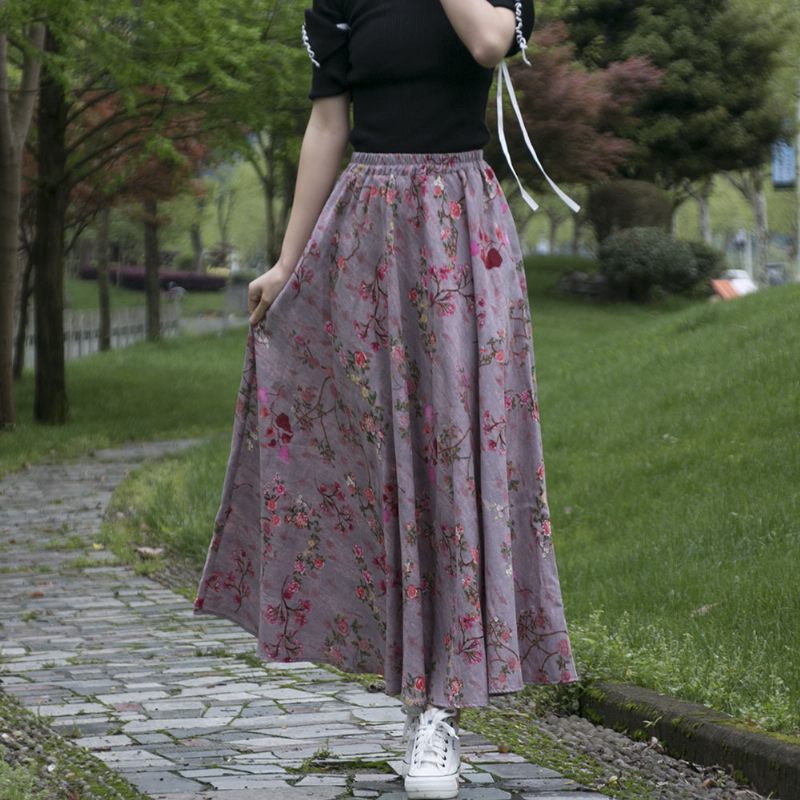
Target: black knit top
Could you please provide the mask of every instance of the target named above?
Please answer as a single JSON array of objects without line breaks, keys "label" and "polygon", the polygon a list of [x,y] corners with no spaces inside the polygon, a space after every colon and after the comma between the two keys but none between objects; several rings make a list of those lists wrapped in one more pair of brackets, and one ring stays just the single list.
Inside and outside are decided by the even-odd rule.
[{"label": "black knit top", "polygon": [[[313,8],[306,9],[303,37],[312,65],[311,89],[308,96],[312,99],[349,92],[353,107],[353,122],[349,140],[354,150],[378,152],[451,152],[482,148],[491,138],[485,122],[486,105],[494,71],[477,63],[454,30],[439,0],[313,0]],[[517,31],[507,55],[518,53],[520,34],[527,40],[533,31],[535,14],[534,0],[486,0],[492,4],[516,11]]]}]

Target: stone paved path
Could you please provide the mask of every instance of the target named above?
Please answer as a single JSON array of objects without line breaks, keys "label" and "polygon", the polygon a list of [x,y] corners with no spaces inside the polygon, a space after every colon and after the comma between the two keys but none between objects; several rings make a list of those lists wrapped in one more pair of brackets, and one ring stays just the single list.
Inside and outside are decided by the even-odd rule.
[{"label": "stone paved path", "polygon": [[[0,484],[0,644],[3,688],[32,710],[51,717],[54,729],[70,735],[156,800],[223,799],[333,800],[346,797],[405,799],[398,773],[403,716],[398,701],[309,663],[268,665],[254,659],[254,639],[232,623],[211,617],[193,617],[189,600],[113,562],[109,552],[91,548],[113,489],[142,460],[191,445],[191,441],[136,444],[60,465],[38,465],[6,477]],[[500,753],[485,738],[462,732],[463,774],[462,800],[573,800],[603,797],[511,753]]]}]

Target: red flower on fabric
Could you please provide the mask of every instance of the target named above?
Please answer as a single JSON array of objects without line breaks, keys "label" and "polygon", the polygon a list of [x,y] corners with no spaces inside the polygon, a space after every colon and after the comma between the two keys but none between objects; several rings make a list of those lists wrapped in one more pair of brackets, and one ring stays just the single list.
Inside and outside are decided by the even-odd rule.
[{"label": "red flower on fabric", "polygon": [[418,676],[415,680],[415,689],[421,692],[425,690],[426,684],[426,680],[424,676]]},{"label": "red flower on fabric", "polygon": [[480,254],[486,268],[491,269],[499,267],[503,261],[501,253],[496,248],[492,247],[485,253]]}]

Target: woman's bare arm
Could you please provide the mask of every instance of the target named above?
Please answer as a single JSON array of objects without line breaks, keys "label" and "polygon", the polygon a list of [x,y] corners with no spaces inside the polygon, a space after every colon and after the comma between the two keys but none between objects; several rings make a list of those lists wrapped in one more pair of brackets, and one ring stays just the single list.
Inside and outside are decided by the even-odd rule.
[{"label": "woman's bare arm", "polygon": [[336,181],[347,145],[350,131],[348,93],[315,99],[302,142],[293,203],[279,258],[272,267],[248,285],[248,303],[251,324],[257,324],[292,273],[312,233],[321,211]]},{"label": "woman's bare arm", "polygon": [[440,0],[452,26],[475,60],[484,67],[492,68],[500,62],[509,50],[513,40],[516,21],[514,12],[507,8],[494,6],[485,0]]}]

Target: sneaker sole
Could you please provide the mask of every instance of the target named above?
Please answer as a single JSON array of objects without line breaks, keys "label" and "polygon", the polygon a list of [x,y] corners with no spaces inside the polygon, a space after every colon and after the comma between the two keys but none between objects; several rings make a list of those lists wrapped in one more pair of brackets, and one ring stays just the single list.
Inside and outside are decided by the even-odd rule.
[{"label": "sneaker sole", "polygon": [[408,800],[450,800],[457,797],[459,792],[458,772],[450,776],[432,777],[423,776],[417,777],[405,776],[404,787]]}]

